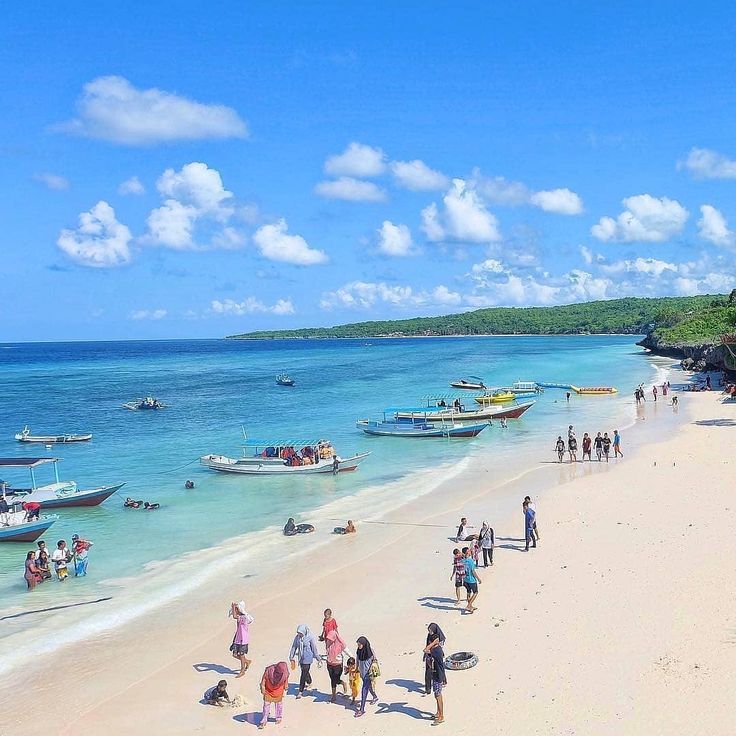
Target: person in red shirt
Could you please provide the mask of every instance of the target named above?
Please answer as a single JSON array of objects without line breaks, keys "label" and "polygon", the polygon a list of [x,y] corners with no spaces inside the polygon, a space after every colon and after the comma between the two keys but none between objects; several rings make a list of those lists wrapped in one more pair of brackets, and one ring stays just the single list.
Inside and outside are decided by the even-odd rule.
[{"label": "person in red shirt", "polygon": [[585,461],[587,455],[588,460],[591,461],[591,439],[588,433],[584,433],[582,444],[582,460]]},{"label": "person in red shirt", "polygon": [[39,520],[40,514],[41,504],[37,502],[22,502],[22,509],[26,512],[25,517],[25,521]]},{"label": "person in red shirt", "polygon": [[324,612],[324,617],[322,631],[319,641],[327,641],[327,634],[331,631],[337,631],[338,626],[336,620],[333,618],[331,609],[327,608]]}]

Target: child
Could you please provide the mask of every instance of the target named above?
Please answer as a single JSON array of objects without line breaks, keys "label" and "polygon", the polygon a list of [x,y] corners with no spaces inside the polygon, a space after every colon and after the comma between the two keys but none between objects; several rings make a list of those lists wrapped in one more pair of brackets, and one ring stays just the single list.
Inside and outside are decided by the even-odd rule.
[{"label": "child", "polygon": [[227,684],[225,680],[220,680],[217,685],[207,690],[204,695],[205,703],[209,705],[216,705],[222,707],[231,702],[227,690]]},{"label": "child", "polygon": [[318,641],[323,642],[327,640],[327,634],[331,631],[337,631],[338,626],[336,621],[332,615],[332,612],[329,608],[324,610],[324,615],[322,631]]},{"label": "child", "polygon": [[361,680],[356,661],[354,657],[348,657],[345,673],[349,676],[349,681],[352,699],[350,704],[354,705],[358,696],[360,688]]}]

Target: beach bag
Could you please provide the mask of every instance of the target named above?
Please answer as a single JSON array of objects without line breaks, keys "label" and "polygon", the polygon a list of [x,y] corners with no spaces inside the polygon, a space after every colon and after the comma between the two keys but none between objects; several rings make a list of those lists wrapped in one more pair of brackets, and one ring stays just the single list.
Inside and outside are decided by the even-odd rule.
[{"label": "beach bag", "polygon": [[381,673],[379,661],[374,657],[368,672],[368,676],[370,680],[374,680],[380,677]]}]

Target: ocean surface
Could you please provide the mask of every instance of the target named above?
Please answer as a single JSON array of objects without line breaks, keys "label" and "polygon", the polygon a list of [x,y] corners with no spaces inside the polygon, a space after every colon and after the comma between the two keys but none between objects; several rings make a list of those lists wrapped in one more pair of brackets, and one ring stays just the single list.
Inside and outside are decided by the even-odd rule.
[{"label": "ocean surface", "polygon": [[[46,582],[29,595],[22,575],[25,552],[35,544],[0,544],[0,654],[18,653],[29,629],[41,625],[35,610],[112,596],[118,598],[117,616],[124,621],[154,603],[152,594],[175,596],[183,579],[193,585],[197,574],[205,576],[212,560],[234,543],[246,544],[293,516],[306,521],[321,508],[360,493],[366,513],[413,498],[480,455],[498,457],[498,468],[514,469],[514,458],[535,454],[540,459],[552,459],[555,438],[571,423],[582,431],[608,431],[628,425],[634,414],[632,391],[641,382],[661,381],[664,368],[636,346],[634,336],[561,336],[356,340],[232,341],[218,340],[23,344],[0,344],[0,457],[51,456],[62,458],[59,475],[83,488],[126,482],[120,493],[96,508],[57,510],[59,518],[45,538],[49,548],[76,533],[93,541],[88,578]],[[453,393],[449,381],[469,374],[483,376],[487,385],[507,385],[516,380],[560,381],[580,385],[615,385],[620,393],[613,397],[565,397],[564,391],[548,389],[521,421],[510,421],[506,431],[496,423],[476,438],[453,440],[371,438],[355,429],[356,418],[378,418],[386,406],[417,406],[426,394]],[[239,456],[243,427],[250,437],[295,442],[331,438],[341,456],[368,449],[372,454],[355,473],[306,478],[241,477],[215,473],[198,466],[198,457],[210,452]],[[90,443],[64,446],[22,445],[12,438],[27,423],[33,433],[92,432]],[[164,411],[126,412],[121,403],[149,394],[168,404]],[[154,513],[122,507],[125,495],[162,504]],[[274,376],[285,369],[297,381],[294,388],[277,387]],[[80,630],[96,607],[70,609]],[[17,485],[27,485],[27,472],[7,470],[3,479]],[[51,468],[37,470],[38,483],[53,481]],[[53,625],[53,615],[68,616],[63,610],[44,614],[43,625]],[[196,482],[194,491],[183,488],[187,478]]]}]

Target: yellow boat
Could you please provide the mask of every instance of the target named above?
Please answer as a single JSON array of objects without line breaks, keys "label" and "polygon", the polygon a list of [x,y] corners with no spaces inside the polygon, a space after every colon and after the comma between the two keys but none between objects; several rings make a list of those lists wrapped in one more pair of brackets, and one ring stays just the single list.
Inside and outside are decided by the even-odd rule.
[{"label": "yellow boat", "polygon": [[619,392],[615,387],[581,387],[571,386],[571,389],[576,393],[580,395],[610,395]]},{"label": "yellow boat", "polygon": [[507,403],[515,400],[516,396],[513,392],[507,391],[499,391],[492,394],[480,396],[475,398],[475,401],[481,405]]}]

